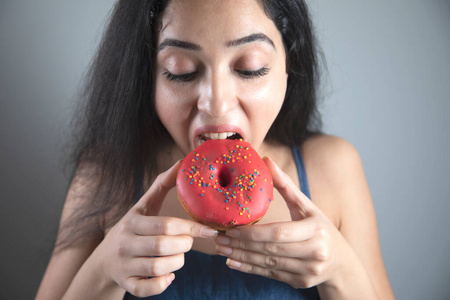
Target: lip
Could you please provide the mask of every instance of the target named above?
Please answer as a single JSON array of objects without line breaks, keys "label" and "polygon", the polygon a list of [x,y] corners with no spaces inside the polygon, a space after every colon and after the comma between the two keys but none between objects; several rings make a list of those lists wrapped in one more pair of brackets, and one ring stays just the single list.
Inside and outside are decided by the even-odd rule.
[{"label": "lip", "polygon": [[205,133],[214,133],[233,132],[238,133],[245,141],[245,136],[242,129],[237,126],[228,124],[224,124],[222,125],[205,125],[197,128],[194,132],[192,139],[194,142],[194,146],[195,148],[199,146],[197,142],[197,137]]}]

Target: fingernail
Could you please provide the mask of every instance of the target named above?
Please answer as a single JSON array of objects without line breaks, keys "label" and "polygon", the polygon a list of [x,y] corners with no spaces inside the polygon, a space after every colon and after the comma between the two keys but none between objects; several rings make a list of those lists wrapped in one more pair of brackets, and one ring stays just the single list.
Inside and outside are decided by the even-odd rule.
[{"label": "fingernail", "polygon": [[223,245],[229,245],[231,243],[231,239],[227,237],[222,235],[218,235],[215,241],[216,241],[216,243]]},{"label": "fingernail", "polygon": [[235,269],[239,269],[242,265],[243,264],[239,262],[231,259],[229,257],[226,262],[226,263],[230,268]]},{"label": "fingernail", "polygon": [[207,227],[203,227],[200,232],[201,236],[206,237],[216,237],[218,233],[218,231],[214,229]]},{"label": "fingernail", "polygon": [[233,238],[239,238],[240,236],[240,231],[236,229],[231,229],[226,231],[226,235]]},{"label": "fingernail", "polygon": [[175,278],[175,274],[174,273],[170,273],[170,274],[166,276],[167,283],[170,284],[172,283]]},{"label": "fingernail", "polygon": [[232,248],[224,246],[216,246],[216,250],[219,254],[227,256],[232,254],[233,250]]}]

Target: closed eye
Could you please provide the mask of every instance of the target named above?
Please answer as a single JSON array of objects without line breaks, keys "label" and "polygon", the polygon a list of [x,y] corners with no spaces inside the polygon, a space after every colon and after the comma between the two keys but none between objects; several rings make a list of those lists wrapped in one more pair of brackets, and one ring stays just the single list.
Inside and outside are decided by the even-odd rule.
[{"label": "closed eye", "polygon": [[182,74],[174,74],[168,71],[167,71],[162,74],[170,81],[188,82],[194,80],[197,73],[197,72],[186,73]]},{"label": "closed eye", "polygon": [[266,67],[264,67],[258,70],[236,70],[237,73],[242,77],[248,79],[265,76],[266,75],[269,73],[270,69]]}]

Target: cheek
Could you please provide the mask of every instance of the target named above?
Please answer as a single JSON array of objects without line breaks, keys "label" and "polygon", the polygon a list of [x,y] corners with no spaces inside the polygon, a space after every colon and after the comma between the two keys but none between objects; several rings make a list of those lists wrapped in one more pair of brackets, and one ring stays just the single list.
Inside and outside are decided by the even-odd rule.
[{"label": "cheek", "polygon": [[171,88],[164,83],[164,80],[157,80],[155,87],[155,106],[158,116],[166,127],[167,128],[171,124],[180,122],[185,119],[185,115],[187,115],[187,111],[186,106],[189,105],[189,101],[187,101],[187,96],[185,92],[184,93]]},{"label": "cheek", "polygon": [[171,101],[166,100],[170,99],[164,89],[156,87],[155,100],[155,108],[158,116],[162,122],[166,127],[167,129],[167,126],[166,121],[167,117],[165,117],[170,115],[170,111],[173,110],[173,104],[171,104]]},{"label": "cheek", "polygon": [[250,89],[246,89],[242,101],[244,105],[244,109],[249,120],[252,132],[252,143],[254,143],[256,147],[262,143],[279,112],[284,101],[287,84],[287,77],[285,72],[276,74],[272,74],[270,78],[266,81],[260,83],[262,84]]},{"label": "cheek", "polygon": [[286,91],[287,83],[287,76],[282,73],[268,75],[271,77],[266,78],[254,85],[245,85],[241,88],[241,92],[243,103],[245,103],[247,112],[256,118],[260,117],[265,119],[265,122],[273,121],[277,115],[283,103]]}]

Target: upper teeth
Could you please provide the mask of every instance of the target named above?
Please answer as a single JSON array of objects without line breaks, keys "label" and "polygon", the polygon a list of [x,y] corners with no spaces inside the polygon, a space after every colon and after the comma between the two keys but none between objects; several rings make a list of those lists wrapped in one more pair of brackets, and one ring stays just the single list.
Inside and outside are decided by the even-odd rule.
[{"label": "upper teeth", "polygon": [[231,136],[237,133],[233,132],[222,132],[220,133],[207,133],[203,134],[204,137],[209,138],[214,140],[221,139],[226,139],[226,138]]},{"label": "upper teeth", "polygon": [[236,134],[235,132],[223,132],[219,133],[205,133],[199,136],[198,136],[197,140],[198,142],[198,146],[202,144],[205,140],[204,138],[206,138],[214,140],[222,140],[227,138]]}]

